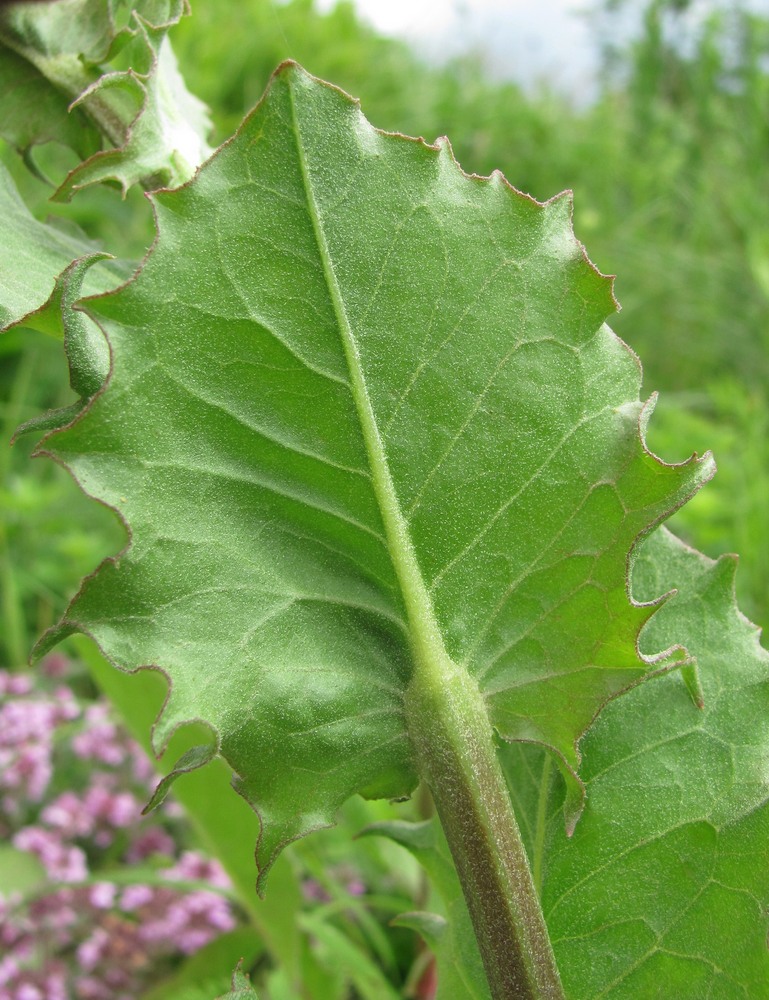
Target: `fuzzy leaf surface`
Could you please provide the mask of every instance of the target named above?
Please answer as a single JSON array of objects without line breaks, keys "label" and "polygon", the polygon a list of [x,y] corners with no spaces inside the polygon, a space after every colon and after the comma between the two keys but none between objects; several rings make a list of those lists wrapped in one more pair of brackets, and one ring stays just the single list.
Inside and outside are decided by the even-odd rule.
[{"label": "fuzzy leaf surface", "polygon": [[241,971],[240,964],[233,973],[230,992],[217,999],[220,1000],[257,1000],[257,996],[256,992],[251,985],[249,977]]},{"label": "fuzzy leaf surface", "polygon": [[537,851],[542,851],[542,905],[569,1000],[627,1000],[676,997],[682,1000],[769,998],[769,952],[767,948],[769,873],[769,655],[758,642],[759,631],[738,612],[732,591],[736,560],[726,555],[714,563],[661,529],[644,542],[634,568],[634,592],[647,598],[676,586],[679,592],[654,617],[642,635],[642,648],[655,649],[674,638],[683,640],[698,659],[705,708],[696,709],[679,676],[672,674],[639,687],[607,706],[582,742],[588,803],[572,838],[565,837],[558,806],[562,788],[551,795],[545,828],[537,832],[537,785],[545,756],[531,748],[513,749],[512,782],[523,792],[516,803],[535,869]]},{"label": "fuzzy leaf surface", "polygon": [[0,41],[0,135],[18,150],[26,155],[33,146],[55,141],[74,150],[83,159],[98,151],[101,144],[98,130],[81,109],[69,110],[70,100],[66,94],[50,85],[29,61]]},{"label": "fuzzy leaf surface", "polygon": [[134,280],[86,306],[108,334],[114,362],[109,381],[76,423],[47,443],[88,492],[121,512],[131,531],[131,547],[88,580],[46,645],[72,630],[86,631],[125,670],[154,663],[171,679],[170,697],[154,734],[160,746],[185,719],[204,720],[262,822],[257,857],[263,873],[286,842],[331,821],[338,806],[355,791],[378,797],[407,795],[417,781],[403,705],[420,628],[479,685],[492,724],[504,739],[540,742],[554,748],[570,783],[570,821],[580,808],[577,741],[605,700],[650,673],[680,661],[680,649],[657,660],[639,655],[636,636],[655,609],[630,602],[626,583],[629,555],[638,536],[684,501],[713,470],[708,459],[668,467],[645,451],[638,361],[603,323],[614,307],[610,281],[593,270],[571,230],[568,197],[541,204],[513,190],[499,173],[486,180],[462,174],[445,141],[434,146],[372,129],[352,99],[286,63],[238,133],[180,190],[155,194],[159,239]]},{"label": "fuzzy leaf surface", "polygon": [[66,229],[35,220],[22,201],[8,172],[0,164],[0,241],[4,254],[3,267],[0,273],[0,334],[20,324],[64,340],[69,368],[71,387],[80,399],[63,409],[50,411],[35,417],[17,429],[15,436],[31,432],[42,432],[60,427],[75,417],[103,383],[109,371],[109,352],[103,333],[91,318],[71,307],[84,292],[91,294],[113,288],[134,269],[125,262],[118,262],[102,252],[74,227]]},{"label": "fuzzy leaf surface", "polygon": [[97,65],[107,58],[120,33],[115,20],[115,0],[60,0],[60,2],[4,4],[0,14],[0,133],[21,152],[28,152],[33,146],[53,140],[68,146],[83,158],[99,150],[101,139],[98,128],[81,109],[68,113],[69,105],[84,88],[98,79]]},{"label": "fuzzy leaf surface", "polygon": [[[65,336],[61,319],[47,317],[42,323],[36,314],[48,301],[54,292],[57,280],[74,260],[95,254],[99,248],[76,232],[66,231],[36,220],[23,202],[8,171],[0,163],[0,246],[3,256],[3,265],[0,271],[0,333],[22,322],[59,337]],[[99,268],[87,280],[85,291],[91,293],[109,288],[109,282],[99,282]]]},{"label": "fuzzy leaf surface", "polygon": [[84,161],[69,173],[55,196],[60,200],[68,199],[78,189],[101,180],[113,179],[125,190],[136,182],[148,186],[181,184],[211,152],[205,140],[211,124],[205,106],[186,90],[166,34],[187,10],[184,0],[135,0],[127,10],[119,0],[61,0],[57,2],[6,4],[0,12],[0,133],[22,152],[53,139],[71,147]]}]

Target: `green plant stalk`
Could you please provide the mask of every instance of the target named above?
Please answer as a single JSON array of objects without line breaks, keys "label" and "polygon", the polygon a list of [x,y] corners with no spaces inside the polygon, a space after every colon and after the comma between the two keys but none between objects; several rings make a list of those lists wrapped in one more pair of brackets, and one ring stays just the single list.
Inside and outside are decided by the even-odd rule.
[{"label": "green plant stalk", "polygon": [[[2,596],[1,618],[3,627],[3,640],[10,665],[19,666],[25,662],[29,653],[29,643],[25,625],[24,613],[16,574],[13,567],[6,525],[0,520],[0,580]],[[9,441],[21,420],[25,400],[29,397],[29,391],[38,358],[38,351],[33,347],[28,347],[23,353],[14,380],[1,430],[3,441]],[[6,447],[0,454],[0,484],[5,486],[10,468],[10,448]]]},{"label": "green plant stalk", "polygon": [[482,697],[471,678],[453,663],[444,661],[437,670],[433,662],[418,663],[407,696],[407,714],[421,770],[429,784],[455,863],[476,934],[493,1000],[563,1000],[564,994],[530,868],[494,744],[493,733]]},{"label": "green plant stalk", "polygon": [[2,614],[4,641],[9,664],[17,666],[25,662],[27,654],[27,646],[23,618],[20,605],[21,600],[9,550],[7,535],[4,525],[0,525],[0,577],[2,588]]}]

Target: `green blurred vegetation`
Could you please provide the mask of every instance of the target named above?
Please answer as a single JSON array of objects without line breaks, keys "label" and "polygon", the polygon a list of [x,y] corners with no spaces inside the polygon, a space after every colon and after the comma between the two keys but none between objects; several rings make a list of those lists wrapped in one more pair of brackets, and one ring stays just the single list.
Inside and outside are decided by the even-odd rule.
[{"label": "green blurred vegetation", "polygon": [[[650,446],[668,460],[682,460],[690,450],[714,449],[721,473],[674,521],[673,528],[710,554],[741,551],[740,596],[744,611],[764,626],[769,620],[766,568],[769,563],[769,446],[767,442],[769,361],[769,18],[712,1],[647,0],[636,39],[622,47],[605,42],[619,35],[614,21],[630,6],[620,0],[597,1],[591,15],[597,41],[603,39],[603,69],[595,100],[576,103],[554,92],[490,79],[477,52],[436,68],[419,59],[403,42],[382,37],[359,20],[349,1],[322,15],[310,0],[199,0],[172,36],[189,87],[211,105],[217,141],[225,139],[260,96],[275,65],[289,56],[360,97],[365,114],[378,126],[428,138],[448,133],[464,170],[485,174],[499,167],[516,187],[543,200],[568,187],[575,192],[575,228],[599,269],[619,275],[615,290],[623,307],[612,326],[643,358],[646,391],[662,390],[661,401],[649,431]],[[23,442],[2,459],[6,524],[0,543],[5,583],[3,642],[6,656],[17,662],[40,628],[61,611],[83,572],[122,542],[122,531],[106,513],[82,501],[61,471],[43,463],[29,464]],[[75,222],[118,255],[139,258],[152,241],[151,211],[137,190],[125,201],[105,187],[83,190],[70,205],[51,207],[48,188],[7,149],[3,154],[29,204],[41,219],[52,212]],[[16,333],[2,341],[0,384],[4,427],[66,399],[64,367],[57,345]],[[44,146],[40,163],[49,175],[61,174],[71,154]]]}]

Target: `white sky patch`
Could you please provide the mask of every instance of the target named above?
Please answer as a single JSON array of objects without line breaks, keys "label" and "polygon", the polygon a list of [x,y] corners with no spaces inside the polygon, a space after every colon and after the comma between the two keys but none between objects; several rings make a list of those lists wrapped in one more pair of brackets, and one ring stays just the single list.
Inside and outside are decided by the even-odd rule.
[{"label": "white sky patch", "polygon": [[[586,0],[540,0],[536,5],[529,0],[355,0],[355,5],[361,15],[382,33],[403,36],[427,36],[455,29],[467,23],[486,21],[490,14],[494,20],[506,20],[512,15],[530,21],[536,21],[538,17],[552,15],[553,11],[563,13],[584,8]],[[329,10],[335,5],[336,0],[316,0],[320,10]]]},{"label": "white sky patch", "polygon": [[[599,0],[353,0],[359,15],[381,33],[406,39],[423,58],[436,63],[463,52],[476,52],[482,57],[491,76],[515,81],[528,90],[543,84],[568,96],[577,105],[587,104],[595,94],[600,57],[600,31],[590,24],[589,14],[600,8]],[[646,3],[628,3],[609,26],[613,42],[626,43],[641,31],[640,19]],[[769,0],[695,0],[688,17],[695,18],[715,9],[743,9],[766,15],[769,11]],[[315,0],[318,10],[331,10],[336,0]]]},{"label": "white sky patch", "polygon": [[[583,83],[590,86],[598,62],[594,40],[581,13],[593,5],[592,0],[487,0],[354,0],[360,16],[382,33],[407,39],[425,58],[435,61],[470,49],[483,55],[492,75],[512,79],[526,85],[546,80],[553,88],[570,89]],[[315,0],[319,9],[328,10],[334,6],[335,0]]]},{"label": "white sky patch", "polygon": [[[356,6],[361,16],[384,34],[415,37],[428,36],[432,33],[443,33],[455,27],[458,4],[448,0],[356,0]],[[333,7],[333,0],[321,0],[319,7]]]}]

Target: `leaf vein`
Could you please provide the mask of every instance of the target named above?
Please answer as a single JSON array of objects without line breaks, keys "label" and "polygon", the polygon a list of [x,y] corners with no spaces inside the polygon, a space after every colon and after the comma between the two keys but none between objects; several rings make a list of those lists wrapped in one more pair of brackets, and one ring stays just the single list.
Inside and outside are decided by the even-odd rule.
[{"label": "leaf vein", "polygon": [[511,507],[545,470],[562,449],[581,427],[611,407],[605,407],[600,411],[583,417],[565,433],[540,464],[512,495],[492,514],[460,552],[445,564],[433,578],[428,587],[430,594],[434,591],[446,575],[488,532],[503,514]]}]

